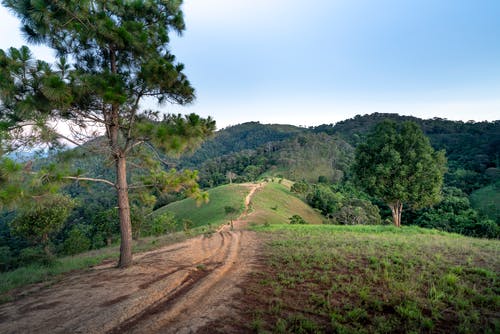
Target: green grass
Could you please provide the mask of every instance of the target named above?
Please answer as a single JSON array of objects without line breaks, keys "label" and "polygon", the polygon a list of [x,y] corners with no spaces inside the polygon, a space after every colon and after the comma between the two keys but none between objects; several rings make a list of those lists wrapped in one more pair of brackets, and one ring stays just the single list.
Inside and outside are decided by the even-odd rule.
[{"label": "green grass", "polygon": [[118,257],[118,253],[115,254],[111,253],[107,254],[88,256],[82,256],[63,258],[55,260],[52,264],[48,265],[34,264],[27,266],[18,268],[12,271],[6,272],[0,274],[0,302],[5,302],[11,300],[13,297],[7,294],[10,290],[28,285],[29,284],[43,282],[47,282],[55,280],[63,274],[75,270],[87,268],[98,264],[107,259]]},{"label": "green grass", "polygon": [[255,227],[267,241],[264,250],[265,260],[254,274],[244,293],[244,304],[249,305],[247,316],[258,324],[257,332],[296,333],[334,332],[341,333],[394,333],[405,332],[500,333],[500,241],[470,238],[416,227],[404,227],[400,229],[390,226],[272,225]]},{"label": "green grass", "polygon": [[184,219],[188,219],[192,221],[194,227],[205,225],[210,225],[215,226],[220,225],[228,221],[225,211],[225,206],[231,206],[237,209],[239,213],[243,212],[245,198],[249,192],[248,187],[240,184],[234,184],[230,185],[226,185],[215,188],[208,191],[209,195],[209,202],[201,205],[197,206],[196,201],[192,199],[187,199],[172,203],[157,210],[152,214],[159,215],[166,211],[173,212],[177,220],[180,222]]},{"label": "green grass", "polygon": [[289,191],[289,187],[287,187],[287,181],[283,180],[281,184],[276,182],[269,183],[263,188],[257,191],[254,195],[251,204],[251,209],[255,212],[249,219],[250,222],[257,224],[281,224],[288,223],[290,217],[296,214],[301,216],[306,221],[311,224],[321,224],[323,220],[321,214],[313,209]]},{"label": "green grass", "polygon": [[500,185],[490,185],[474,191],[470,196],[470,199],[472,207],[477,210],[491,219],[495,221],[500,222]]}]

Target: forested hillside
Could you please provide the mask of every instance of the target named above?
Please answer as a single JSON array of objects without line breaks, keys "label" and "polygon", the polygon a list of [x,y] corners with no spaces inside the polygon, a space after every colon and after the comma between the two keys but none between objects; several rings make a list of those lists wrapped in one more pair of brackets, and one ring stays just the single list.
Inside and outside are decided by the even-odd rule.
[{"label": "forested hillside", "polygon": [[304,132],[291,138],[280,141],[271,141],[254,149],[243,150],[204,161],[199,167],[200,171],[200,181],[202,186],[210,187],[216,185],[232,182],[244,182],[256,180],[260,175],[284,177],[293,180],[306,180],[310,182],[316,182],[320,176],[330,182],[340,182],[348,172],[353,155],[353,147],[343,140],[324,134],[316,134]]},{"label": "forested hillside", "polygon": [[217,132],[213,137],[202,144],[202,146],[191,155],[181,157],[179,162],[182,166],[198,168],[206,160],[249,149],[255,149],[266,143],[280,141],[291,137],[307,130],[292,125],[270,124],[262,124],[258,122],[250,122],[228,127]]},{"label": "forested hillside", "polygon": [[410,116],[401,116],[397,114],[390,114],[376,113],[370,115],[358,116],[334,124],[317,126],[309,129],[315,133],[322,132],[338,136],[355,146],[362,141],[365,135],[377,124],[388,119],[397,122],[411,121],[420,125],[423,131],[429,138],[434,148],[439,150],[445,149],[451,171],[461,169],[479,173],[483,173],[489,168],[498,168],[500,164],[500,121],[488,122],[470,122],[454,121],[438,118],[425,120]]}]

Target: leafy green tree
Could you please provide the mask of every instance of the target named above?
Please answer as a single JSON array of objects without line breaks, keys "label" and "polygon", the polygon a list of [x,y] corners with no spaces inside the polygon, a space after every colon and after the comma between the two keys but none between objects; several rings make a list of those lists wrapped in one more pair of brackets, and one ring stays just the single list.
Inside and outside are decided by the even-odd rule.
[{"label": "leafy green tree", "polygon": [[19,210],[14,220],[11,221],[11,228],[14,233],[25,238],[34,244],[43,246],[47,255],[51,255],[49,246],[50,236],[62,229],[65,221],[76,203],[66,196],[55,194],[46,196],[34,200],[23,207]]},{"label": "leafy green tree", "polygon": [[439,202],[441,195],[441,190],[443,182],[443,176],[446,170],[446,159],[443,151],[436,152],[431,146],[428,139],[423,133],[417,124],[410,122],[406,122],[399,125],[391,121],[386,121],[378,124],[375,128],[367,137],[366,141],[356,148],[355,163],[353,169],[357,182],[367,193],[384,201],[391,208],[393,221],[396,226],[401,226],[401,216],[404,204],[417,208],[427,206]]},{"label": "leafy green tree", "polygon": [[307,194],[306,199],[308,203],[314,208],[319,209],[323,215],[328,216],[339,210],[341,206],[344,199],[344,195],[339,192],[335,192],[327,185],[322,184],[318,184],[313,186],[312,190]]},{"label": "leafy green tree", "polygon": [[439,229],[448,232],[453,232],[476,237],[500,238],[500,224],[481,216],[478,212],[471,207],[469,200],[466,194],[459,189],[454,187],[444,187],[443,192],[443,199],[439,204],[429,208],[422,209],[414,213],[415,219],[411,222],[422,227]]},{"label": "leafy green tree", "polygon": [[[103,134],[106,140],[94,140],[88,147],[107,155],[114,165],[115,179],[108,179],[77,174],[65,178],[81,181],[93,181],[107,184],[116,190],[119,212],[121,241],[119,267],[126,267],[132,264],[132,234],[129,198],[129,189],[158,185],[162,188],[174,187],[186,190],[192,197],[201,194],[195,185],[197,176],[194,172],[184,187],[171,175],[157,167],[149,181],[129,185],[127,159],[144,149],[158,155],[156,149],[178,153],[196,146],[215,130],[215,123],[211,118],[204,119],[194,114],[184,117],[180,115],[161,115],[151,111],[141,111],[140,104],[145,98],[154,98],[160,103],[168,102],[182,104],[190,103],[194,98],[194,90],[183,72],[184,66],[176,61],[169,48],[169,31],[181,33],[185,28],[181,6],[182,0],[125,1],[121,0],[93,1],[3,0],[2,3],[20,18],[28,42],[44,44],[54,49],[60,58],[55,69],[45,62],[32,59],[29,48],[0,50],[0,97],[1,103],[0,128],[7,132],[11,144],[36,145],[43,143],[55,145],[65,142],[80,145]],[[55,125],[60,121],[65,122],[73,132],[68,134]]]},{"label": "leafy green tree", "polygon": [[226,206],[224,207],[225,215],[229,218],[230,222],[231,229],[233,229],[233,221],[237,218],[239,214],[239,210],[236,208],[232,206]]},{"label": "leafy green tree", "polygon": [[248,181],[256,181],[258,177],[262,172],[261,168],[257,166],[252,165],[248,165],[244,170],[244,175]]}]

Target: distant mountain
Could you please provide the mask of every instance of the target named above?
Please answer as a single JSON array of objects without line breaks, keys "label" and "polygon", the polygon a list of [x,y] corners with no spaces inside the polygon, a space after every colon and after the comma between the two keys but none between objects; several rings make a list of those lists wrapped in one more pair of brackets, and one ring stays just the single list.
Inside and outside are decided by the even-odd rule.
[{"label": "distant mountain", "polygon": [[319,176],[330,182],[339,182],[347,174],[354,155],[354,148],[342,139],[323,133],[302,132],[290,138],[279,141],[270,141],[254,149],[249,149],[215,157],[207,160],[197,167],[200,171],[200,182],[203,187],[212,187],[229,182],[230,177],[234,182],[247,182],[255,180],[261,175],[283,177],[293,180],[304,180],[317,183]]},{"label": "distant mountain", "polygon": [[199,167],[204,161],[221,156],[250,149],[255,149],[269,142],[281,141],[309,130],[291,125],[271,124],[262,124],[258,122],[248,122],[218,130],[212,139],[208,140],[197,150],[192,155],[182,157],[179,162],[182,167]]}]

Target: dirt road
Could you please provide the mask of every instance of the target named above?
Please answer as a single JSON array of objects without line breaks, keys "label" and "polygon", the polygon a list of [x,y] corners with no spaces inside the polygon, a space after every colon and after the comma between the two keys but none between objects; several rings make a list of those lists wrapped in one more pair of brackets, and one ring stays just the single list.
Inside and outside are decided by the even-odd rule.
[{"label": "dirt road", "polygon": [[[240,287],[253,265],[256,257],[258,242],[255,234],[241,229],[238,220],[234,223],[234,230],[229,230],[226,226],[218,232],[210,235],[193,238],[187,241],[135,256],[135,264],[131,268],[121,269],[114,268],[114,264],[107,264],[96,267],[88,271],[66,276],[63,280],[55,285],[13,302],[0,305],[0,333],[192,333],[226,315],[231,312],[238,302],[231,297],[241,291]],[[251,186],[249,195],[246,200],[247,211],[252,195],[258,186]]]}]

